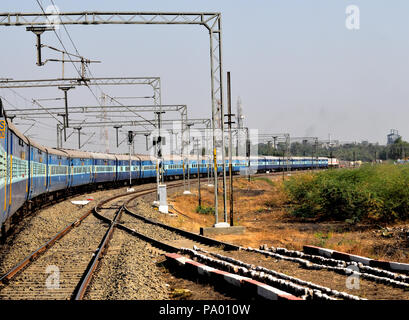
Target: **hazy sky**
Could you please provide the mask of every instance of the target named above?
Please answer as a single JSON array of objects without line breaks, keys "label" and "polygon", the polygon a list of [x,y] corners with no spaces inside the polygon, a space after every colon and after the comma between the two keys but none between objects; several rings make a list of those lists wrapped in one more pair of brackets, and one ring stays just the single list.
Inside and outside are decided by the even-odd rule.
[{"label": "hazy sky", "polygon": [[[221,12],[223,24],[223,56],[224,72],[231,71],[234,109],[240,95],[245,115],[245,125],[262,131],[287,132],[294,136],[316,136],[327,140],[329,132],[334,139],[350,141],[368,140],[385,144],[390,128],[398,129],[404,139],[409,139],[409,89],[409,2],[405,0],[331,0],[175,0],[99,1],[53,0],[61,11],[175,11],[196,12],[200,11]],[[205,28],[198,26],[66,26],[81,55],[103,61],[90,67],[95,76],[160,76],[162,83],[162,104],[188,104],[190,117],[211,117],[209,50],[208,34]],[[61,76],[61,65],[50,64],[40,68],[36,66],[35,37],[23,27],[0,27],[0,77],[19,79],[52,78]],[[1,12],[41,12],[35,0],[1,0]],[[47,119],[40,127],[29,131],[42,144],[55,145],[55,123]],[[346,15],[345,10],[348,5],[357,5],[360,10],[360,30],[348,30],[345,25]],[[60,91],[43,89],[31,90],[24,89],[17,92],[28,99],[58,97],[62,95]],[[70,95],[71,104],[96,104],[95,99],[86,88],[77,88]],[[106,89],[110,95],[147,95],[147,88],[124,88]],[[0,89],[0,94],[14,105],[27,108],[32,106],[8,89]],[[43,35],[43,43],[61,48],[53,32]],[[74,51],[63,28],[58,31],[68,50]],[[50,51],[44,51],[45,58],[61,58]],[[47,107],[63,105],[62,101],[44,103]],[[93,145],[101,144],[98,130]],[[42,5],[46,7],[51,4],[51,0],[41,0]],[[75,75],[73,67],[67,65],[68,74]],[[76,147],[76,139],[72,138],[72,147]],[[114,131],[110,132],[113,145]]]}]

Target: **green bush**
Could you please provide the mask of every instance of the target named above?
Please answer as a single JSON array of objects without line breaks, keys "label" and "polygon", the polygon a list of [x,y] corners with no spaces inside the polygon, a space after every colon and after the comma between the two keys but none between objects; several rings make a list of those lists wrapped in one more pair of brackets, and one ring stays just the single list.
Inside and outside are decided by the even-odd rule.
[{"label": "green bush", "polygon": [[284,189],[292,206],[291,212],[296,216],[307,218],[316,218],[322,220],[346,220],[355,222],[362,220],[390,221],[399,220],[405,220],[409,218],[409,167],[404,165],[365,165],[360,168],[353,169],[330,170],[308,175],[294,176],[284,183]]},{"label": "green bush", "polygon": [[214,212],[215,212],[213,207],[198,206],[196,207],[196,211],[197,213],[206,214],[214,214]]}]

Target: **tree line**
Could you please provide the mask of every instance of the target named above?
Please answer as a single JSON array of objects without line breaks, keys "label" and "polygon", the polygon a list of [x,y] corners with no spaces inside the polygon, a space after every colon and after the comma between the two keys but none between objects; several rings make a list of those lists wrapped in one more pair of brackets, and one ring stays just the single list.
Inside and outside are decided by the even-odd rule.
[{"label": "tree line", "polygon": [[409,143],[399,138],[393,144],[387,145],[380,145],[377,143],[372,143],[366,142],[342,144],[338,146],[328,147],[323,147],[310,142],[305,143],[295,142],[291,143],[289,147],[284,143],[277,144],[276,148],[271,144],[260,143],[258,146],[258,151],[259,155],[283,156],[287,156],[326,157],[332,157],[347,161],[360,160],[366,162],[371,162],[377,160],[393,160],[409,158]]}]

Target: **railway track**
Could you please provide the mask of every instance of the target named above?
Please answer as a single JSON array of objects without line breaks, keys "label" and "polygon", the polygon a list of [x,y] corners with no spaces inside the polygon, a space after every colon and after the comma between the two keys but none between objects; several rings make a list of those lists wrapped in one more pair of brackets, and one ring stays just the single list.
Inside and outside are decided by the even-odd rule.
[{"label": "railway track", "polygon": [[[195,259],[210,267],[214,267],[225,272],[230,272],[237,275],[259,281],[290,294],[301,299],[335,300],[339,299],[358,300],[361,298],[345,293],[341,293],[326,287],[308,283],[299,279],[289,277],[271,270],[275,277],[265,278],[261,277],[249,268],[245,269],[241,265],[243,262],[231,260],[228,256],[223,256],[223,252],[246,250],[244,248],[209,238],[180,229],[169,226],[137,214],[124,206],[124,214],[118,227],[123,230],[148,242],[157,250],[157,254],[165,254],[178,252]],[[97,216],[101,219],[108,221],[107,217]],[[268,273],[266,268],[262,272]]]},{"label": "railway track", "polygon": [[[176,254],[185,245],[192,245],[199,244],[210,250],[214,247],[220,250],[239,250],[237,246],[215,240],[168,226],[143,217],[132,212],[125,205],[119,209],[123,214],[119,219],[117,214],[113,217],[104,210],[112,208],[112,206],[108,208],[101,207],[94,211],[94,215],[101,220],[112,226],[116,220],[116,227],[146,243],[145,247],[149,253],[156,256],[165,255],[168,260],[168,266],[175,267],[175,261],[178,266],[178,261],[183,260],[182,264],[189,263],[185,258]],[[259,286],[263,289],[259,292],[251,292],[247,298],[252,298],[260,296],[264,298],[299,299],[292,295],[265,284],[255,281],[249,277],[241,277],[252,286]],[[204,268],[217,277],[221,277],[229,284],[230,280],[236,280],[237,276],[203,264]],[[104,290],[103,285],[94,283],[89,286],[90,293],[88,297],[100,298]],[[244,297],[242,290],[234,292],[226,291],[236,297]],[[214,284],[214,278],[204,282]],[[100,282],[107,279],[101,276]],[[174,273],[180,275],[180,269]],[[131,223],[128,218],[135,219]],[[190,273],[181,272],[185,276]],[[192,276],[197,279],[197,274]],[[116,248],[114,254],[118,254]],[[155,237],[151,237],[154,233]],[[217,281],[219,285],[221,281]]]},{"label": "railway track", "polygon": [[[101,206],[114,200],[113,206],[103,208],[113,217],[108,227],[90,213],[94,212],[91,210],[65,227],[53,237],[13,267],[0,278],[0,299],[10,299],[14,300],[27,299],[81,299],[100,260],[106,249],[112,234],[117,219],[121,213],[124,200],[117,200],[125,197],[128,202],[136,198],[156,191],[156,186],[144,190],[119,195],[105,200],[98,204],[94,210],[99,210]],[[170,188],[180,187],[181,183],[173,183]]]},{"label": "railway track", "polygon": [[[126,204],[138,197],[144,196],[156,191],[156,186],[140,191],[119,195],[100,202],[93,210],[94,216],[90,211],[68,225],[40,247],[12,268],[0,278],[0,299],[81,299],[85,296],[100,261],[106,252],[115,227],[121,229],[132,235],[150,244],[150,252],[157,255],[173,253],[181,251],[188,255],[192,253],[183,248],[201,248],[202,252],[211,252],[211,254],[217,254],[224,250],[240,250],[238,246],[218,241],[179,229],[168,226],[146,218],[128,209]],[[174,188],[182,186],[181,182],[168,184],[168,188]],[[316,289],[314,297],[323,298],[331,298],[321,294]],[[305,289],[302,298],[312,298],[307,293]]]},{"label": "railway track", "polygon": [[72,295],[99,243],[98,239],[104,235],[106,228],[100,221],[91,215],[90,215],[68,233],[58,239],[52,247],[46,247],[40,254],[28,256],[25,262],[18,265],[1,278],[2,282],[0,289],[0,299],[9,299],[14,300],[31,299],[70,299]]},{"label": "railway track", "polygon": [[[258,265],[253,264],[233,257],[223,252],[241,252],[252,253],[299,266],[312,272],[325,270],[328,274],[335,273],[344,276],[343,281],[344,287],[348,277],[357,277],[365,282],[379,286],[380,290],[390,287],[394,295],[398,294],[401,289],[403,293],[409,290],[409,276],[407,275],[385,269],[366,266],[356,262],[347,262],[304,253],[299,251],[293,251],[282,248],[268,248],[264,246],[260,249],[244,248],[205,237],[166,225],[138,214],[124,206],[124,215],[118,228],[148,241],[163,254],[171,252],[178,252],[203,263],[209,264],[227,272],[232,272],[241,276],[248,276],[259,281],[272,285],[304,299],[318,299],[331,300],[335,299],[356,300],[366,299],[361,295],[356,295],[331,288],[325,285],[303,280],[299,278]],[[384,296],[379,296],[384,299],[389,297],[386,291]]]}]

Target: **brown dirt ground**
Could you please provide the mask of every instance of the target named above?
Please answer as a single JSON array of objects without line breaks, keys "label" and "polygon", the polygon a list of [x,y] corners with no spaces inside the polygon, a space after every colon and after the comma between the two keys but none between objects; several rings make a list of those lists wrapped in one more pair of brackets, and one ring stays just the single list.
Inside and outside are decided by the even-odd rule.
[{"label": "brown dirt ground", "polygon": [[[307,222],[291,217],[286,210],[285,197],[280,187],[282,180],[282,176],[270,176],[266,178],[273,182],[269,183],[263,178],[257,178],[249,182],[244,178],[234,179],[234,201],[235,209],[234,224],[247,227],[244,235],[223,235],[215,236],[216,239],[244,246],[257,247],[262,244],[279,247],[285,247],[289,249],[302,250],[303,245],[312,245],[319,246],[378,259],[403,262],[409,262],[409,240],[401,237],[393,236],[386,237],[379,231],[380,226],[361,224],[351,225],[344,222]],[[169,197],[169,202],[180,214],[176,217],[161,215],[160,220],[173,226],[199,233],[200,227],[210,226],[214,225],[214,215],[195,213],[198,204],[197,191],[197,186],[192,184],[192,195],[183,195],[183,191],[177,191]],[[214,189],[203,182],[201,186],[202,206],[213,207]],[[395,224],[387,226],[395,228],[401,227],[408,228],[407,224]],[[219,208],[219,221],[223,221],[223,213]],[[222,204],[222,196],[220,192],[219,203]]]},{"label": "brown dirt ground", "polygon": [[[384,237],[377,226],[361,224],[353,225],[341,222],[327,222],[315,223],[298,220],[288,214],[284,195],[281,190],[282,176],[270,176],[271,183],[260,177],[250,182],[243,178],[236,179],[234,183],[235,215],[234,224],[246,226],[246,232],[242,235],[226,235],[214,236],[216,239],[237,244],[243,246],[257,247],[261,244],[298,250],[302,250],[303,245],[309,244],[379,259],[409,262],[408,250],[409,244],[407,240],[394,236]],[[409,299],[409,292],[404,290],[395,288],[361,279],[361,290],[348,290],[345,285],[346,276],[323,270],[313,271],[301,268],[297,263],[273,259],[258,254],[242,252],[229,252],[228,255],[244,261],[258,265],[341,291],[345,291],[369,299]],[[169,199],[169,203],[179,212],[177,218],[166,215],[160,215],[158,219],[165,223],[194,232],[199,232],[200,227],[211,226],[214,222],[214,215],[200,214],[195,212],[198,203],[196,186],[191,188],[193,195],[183,195],[183,191],[175,191]],[[212,207],[214,194],[212,189],[202,184],[202,206]],[[395,225],[387,227],[400,227],[407,228],[407,225]],[[223,221],[223,216],[220,212],[219,221]]]}]

